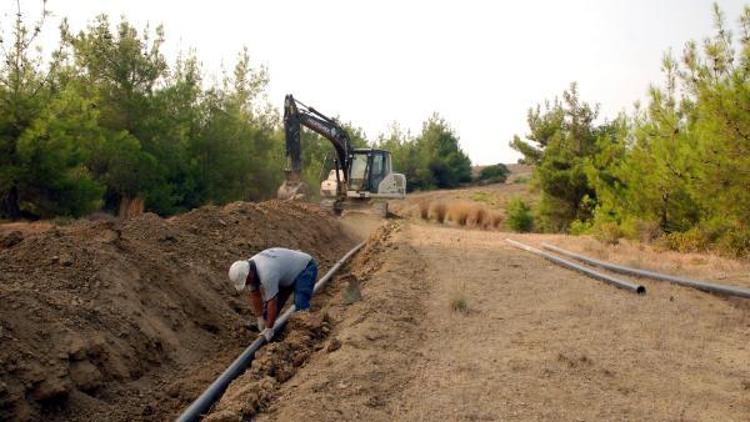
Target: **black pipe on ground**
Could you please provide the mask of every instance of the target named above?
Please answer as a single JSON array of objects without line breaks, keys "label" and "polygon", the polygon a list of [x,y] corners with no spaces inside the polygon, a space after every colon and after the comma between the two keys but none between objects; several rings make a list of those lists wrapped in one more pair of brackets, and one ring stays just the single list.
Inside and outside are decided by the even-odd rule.
[{"label": "black pipe on ground", "polygon": [[[219,400],[233,380],[243,373],[253,360],[254,354],[267,342],[263,336],[259,336],[252,344],[248,346],[222,374],[176,419],[180,422],[197,421],[208,412],[213,404]],[[317,282],[314,287],[313,294],[317,293],[332,277],[345,262],[364,245],[363,241],[348,252],[321,278]],[[282,330],[296,309],[293,303],[277,320],[275,324],[275,334]]]},{"label": "black pipe on ground", "polygon": [[646,290],[644,286],[635,284],[606,275],[589,269],[577,264],[544,252],[540,250],[516,241],[509,239],[505,239],[508,243],[515,247],[540,256],[556,264],[582,273],[597,280],[640,294],[645,294]]},{"label": "black pipe on ground", "polygon": [[623,266],[603,261],[598,260],[571,252],[545,243],[543,248],[581,261],[593,266],[595,266],[619,273],[632,276],[643,277],[670,282],[676,284],[694,288],[704,291],[726,295],[737,296],[746,298],[750,298],[750,289],[746,288],[719,284],[660,273]]}]

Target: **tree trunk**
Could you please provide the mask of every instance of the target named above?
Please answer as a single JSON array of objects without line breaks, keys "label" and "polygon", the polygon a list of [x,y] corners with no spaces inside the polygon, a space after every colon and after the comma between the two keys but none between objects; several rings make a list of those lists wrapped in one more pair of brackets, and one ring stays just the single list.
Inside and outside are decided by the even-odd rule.
[{"label": "tree trunk", "polygon": [[17,219],[21,218],[21,211],[19,205],[18,189],[14,185],[9,191],[0,195],[0,218]]}]

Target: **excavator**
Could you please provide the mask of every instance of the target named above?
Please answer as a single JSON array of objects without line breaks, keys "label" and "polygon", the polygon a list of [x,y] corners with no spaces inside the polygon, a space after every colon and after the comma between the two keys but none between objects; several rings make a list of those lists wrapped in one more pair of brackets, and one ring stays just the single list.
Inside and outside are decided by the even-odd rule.
[{"label": "excavator", "polygon": [[305,200],[308,195],[308,188],[302,179],[301,140],[301,130],[303,126],[320,135],[331,142],[335,153],[334,166],[327,180],[322,181],[321,188],[322,205],[331,208],[334,213],[340,215],[345,209],[361,209],[369,205],[378,214],[384,217],[388,215],[388,199],[404,199],[406,192],[406,177],[393,171],[390,151],[372,148],[353,148],[347,131],[333,119],[302,103],[289,94],[285,96],[284,109],[284,123],[287,164],[285,171],[285,180],[277,192],[277,198],[287,200]]}]

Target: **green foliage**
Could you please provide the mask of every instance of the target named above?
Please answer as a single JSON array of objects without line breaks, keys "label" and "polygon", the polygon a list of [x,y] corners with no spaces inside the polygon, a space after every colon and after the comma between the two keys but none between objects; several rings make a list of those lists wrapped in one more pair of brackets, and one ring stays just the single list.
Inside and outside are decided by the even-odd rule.
[{"label": "green foliage", "polygon": [[524,155],[524,162],[534,165],[534,184],[540,189],[542,194],[538,209],[538,228],[544,231],[566,231],[572,221],[590,219],[596,199],[596,192],[590,184],[585,171],[587,158],[598,152],[598,137],[607,137],[610,130],[609,125],[595,126],[594,122],[598,113],[597,107],[593,107],[579,99],[576,84],[571,84],[570,88],[563,93],[563,101],[556,100],[552,103],[547,102],[543,111],[540,105],[528,111],[528,121],[530,132],[527,143],[516,136],[510,145]]},{"label": "green foliage", "polygon": [[507,217],[505,221],[508,228],[517,232],[530,232],[534,226],[534,218],[530,208],[521,198],[515,197],[508,202],[506,209]]},{"label": "green foliage", "polygon": [[20,180],[20,199],[32,214],[44,216],[65,215],[81,215],[92,211],[100,207],[104,186],[94,179],[88,168],[84,165],[94,144],[101,141],[101,135],[96,125],[96,114],[90,103],[77,96],[75,92],[64,91],[54,98],[51,102],[19,137],[16,147],[16,154],[23,169]]},{"label": "green foliage", "polygon": [[483,203],[490,205],[495,205],[496,201],[495,197],[487,192],[481,191],[476,191],[469,196],[472,201]]},{"label": "green foliage", "polygon": [[485,183],[504,183],[510,173],[509,169],[502,163],[497,164],[488,166],[482,168],[478,177],[478,181]]},{"label": "green foliage", "polygon": [[586,221],[574,220],[569,227],[569,234],[574,235],[580,235],[587,234],[591,231],[592,227],[591,221]]},{"label": "green foliage", "polygon": [[[165,36],[162,26],[138,30],[123,17],[116,25],[106,15],[98,16],[84,29],[75,33],[64,20],[59,48],[49,56],[37,50],[36,38],[42,32],[45,9],[38,22],[26,23],[21,17],[26,15],[20,10],[14,15],[11,35],[1,34],[3,42],[0,65],[0,218],[79,216],[98,209],[117,210],[121,204],[142,198],[147,210],[168,215],[208,203],[220,204],[237,200],[258,200],[274,196],[283,176],[284,142],[278,112],[264,100],[269,78],[266,69],[253,63],[246,49],[240,52],[233,67],[218,83],[206,84],[197,58],[193,54],[181,55],[171,64],[163,55]],[[408,173],[411,188],[453,187],[470,180],[470,161],[458,146],[458,139],[442,118],[431,116],[419,137],[413,139],[397,130],[379,141],[393,152],[394,170]],[[313,194],[334,165],[331,143],[309,131],[303,131],[304,178]],[[355,148],[369,145],[362,130],[344,123]]]},{"label": "green foliage", "polygon": [[172,214],[207,203],[224,203],[235,200],[256,200],[273,196],[282,176],[283,142],[276,112],[261,100],[269,77],[264,68],[253,65],[246,50],[239,53],[234,70],[217,85],[205,88],[197,59],[190,54],[170,65],[161,53],[165,37],[161,27],[140,32],[124,19],[114,26],[106,16],[99,16],[84,30],[74,34],[63,22],[60,47],[46,63],[33,44],[42,27],[42,21],[34,23],[34,31],[28,31],[19,11],[11,37],[14,47],[3,50],[3,60],[0,64],[0,216],[14,218],[21,216],[49,217],[57,215],[79,216],[101,208],[116,210],[121,201],[138,197],[145,199],[146,209],[163,214]]},{"label": "green foliage", "polygon": [[596,225],[591,230],[595,238],[596,238],[602,242],[610,244],[619,244],[619,239],[623,237],[624,235],[619,225],[613,222],[605,222]]},{"label": "green foliage", "polygon": [[688,42],[680,61],[667,52],[661,64],[665,78],[662,85],[649,87],[647,106],[640,107],[630,116],[619,116],[615,121],[596,126],[590,108],[576,100],[575,91],[566,94],[564,104],[556,102],[541,112],[539,107],[529,112],[530,144],[515,137],[511,144],[524,155],[524,161],[535,164],[534,183],[543,191],[539,211],[542,228],[548,230],[564,230],[567,221],[577,221],[569,227],[571,232],[578,232],[588,225],[592,233],[606,241],[615,241],[622,236],[650,240],[660,236],[668,247],[682,251],[698,251],[714,248],[724,253],[742,255],[750,253],[750,116],[750,21],[750,7],[745,8],[739,20],[740,38],[735,41],[719,8],[714,5],[716,35],[699,43]]},{"label": "green foliage", "polygon": [[388,135],[381,135],[376,143],[377,147],[390,150],[392,154],[394,167],[398,171],[403,172],[407,178],[409,190],[424,190],[438,188],[453,188],[471,181],[471,162],[467,155],[460,149],[459,139],[445,120],[434,113],[423,125],[422,131],[418,137],[412,138],[402,132],[397,126],[393,126]]}]

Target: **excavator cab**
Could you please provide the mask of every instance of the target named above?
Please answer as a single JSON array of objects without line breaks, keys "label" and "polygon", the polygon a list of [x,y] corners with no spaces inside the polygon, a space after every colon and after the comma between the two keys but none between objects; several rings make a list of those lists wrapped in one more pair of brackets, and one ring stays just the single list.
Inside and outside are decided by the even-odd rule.
[{"label": "excavator cab", "polygon": [[355,149],[351,155],[351,162],[349,180],[349,190],[360,192],[368,192],[372,194],[378,194],[380,184],[391,171],[391,157],[390,152],[382,150],[372,149]]}]

